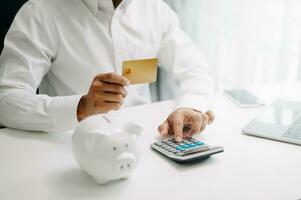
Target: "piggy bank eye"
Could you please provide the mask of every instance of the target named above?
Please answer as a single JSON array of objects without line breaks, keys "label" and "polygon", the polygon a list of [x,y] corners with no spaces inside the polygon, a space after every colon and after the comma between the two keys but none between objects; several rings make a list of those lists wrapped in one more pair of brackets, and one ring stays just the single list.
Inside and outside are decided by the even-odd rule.
[{"label": "piggy bank eye", "polygon": [[113,151],[116,151],[118,149],[115,147],[113,147]]},{"label": "piggy bank eye", "polygon": [[127,144],[125,144],[126,149],[129,145]]}]

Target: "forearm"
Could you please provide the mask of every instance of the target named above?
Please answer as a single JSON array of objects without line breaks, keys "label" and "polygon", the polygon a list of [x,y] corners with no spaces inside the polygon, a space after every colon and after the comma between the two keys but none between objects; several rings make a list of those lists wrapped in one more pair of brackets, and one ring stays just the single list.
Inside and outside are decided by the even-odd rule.
[{"label": "forearm", "polygon": [[6,127],[24,130],[35,131],[52,132],[59,131],[63,131],[74,128],[77,123],[76,109],[80,96],[56,97],[50,97],[46,95],[37,95],[31,92],[25,90],[17,89],[0,89],[0,123]]}]

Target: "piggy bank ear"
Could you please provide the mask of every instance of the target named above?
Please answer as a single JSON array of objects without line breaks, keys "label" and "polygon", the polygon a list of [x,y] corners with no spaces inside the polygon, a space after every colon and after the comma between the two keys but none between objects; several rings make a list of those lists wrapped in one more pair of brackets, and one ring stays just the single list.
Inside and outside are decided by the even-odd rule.
[{"label": "piggy bank ear", "polygon": [[85,140],[85,144],[87,151],[91,154],[93,154],[95,151],[97,143],[97,141],[100,141],[106,138],[107,136],[108,135],[101,131],[97,131],[92,132],[86,135]]},{"label": "piggy bank ear", "polygon": [[139,125],[132,123],[128,123],[125,125],[125,129],[128,134],[137,135],[135,136],[140,136],[142,134],[143,128]]}]

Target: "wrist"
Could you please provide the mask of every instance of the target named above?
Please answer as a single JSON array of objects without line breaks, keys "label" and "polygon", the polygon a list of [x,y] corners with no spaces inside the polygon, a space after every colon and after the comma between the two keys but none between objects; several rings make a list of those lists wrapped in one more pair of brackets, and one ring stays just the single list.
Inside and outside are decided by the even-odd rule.
[{"label": "wrist", "polygon": [[86,104],[86,95],[85,95],[83,96],[82,96],[78,104],[77,111],[77,118],[79,122],[81,121],[86,117],[85,112],[86,108],[85,110]]}]

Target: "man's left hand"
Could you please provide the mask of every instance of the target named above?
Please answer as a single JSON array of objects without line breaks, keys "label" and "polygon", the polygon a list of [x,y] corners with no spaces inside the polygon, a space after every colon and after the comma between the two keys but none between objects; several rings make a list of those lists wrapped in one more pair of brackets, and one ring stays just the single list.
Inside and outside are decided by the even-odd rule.
[{"label": "man's left hand", "polygon": [[177,142],[181,142],[183,138],[183,137],[192,136],[192,135],[203,131],[206,127],[206,126],[211,124],[214,120],[214,115],[212,111],[208,111],[205,113],[188,108],[180,108],[175,111],[171,114],[170,115],[164,123],[160,125],[158,129],[160,133],[161,137],[165,138],[169,136],[170,135],[174,135],[175,138]]}]

